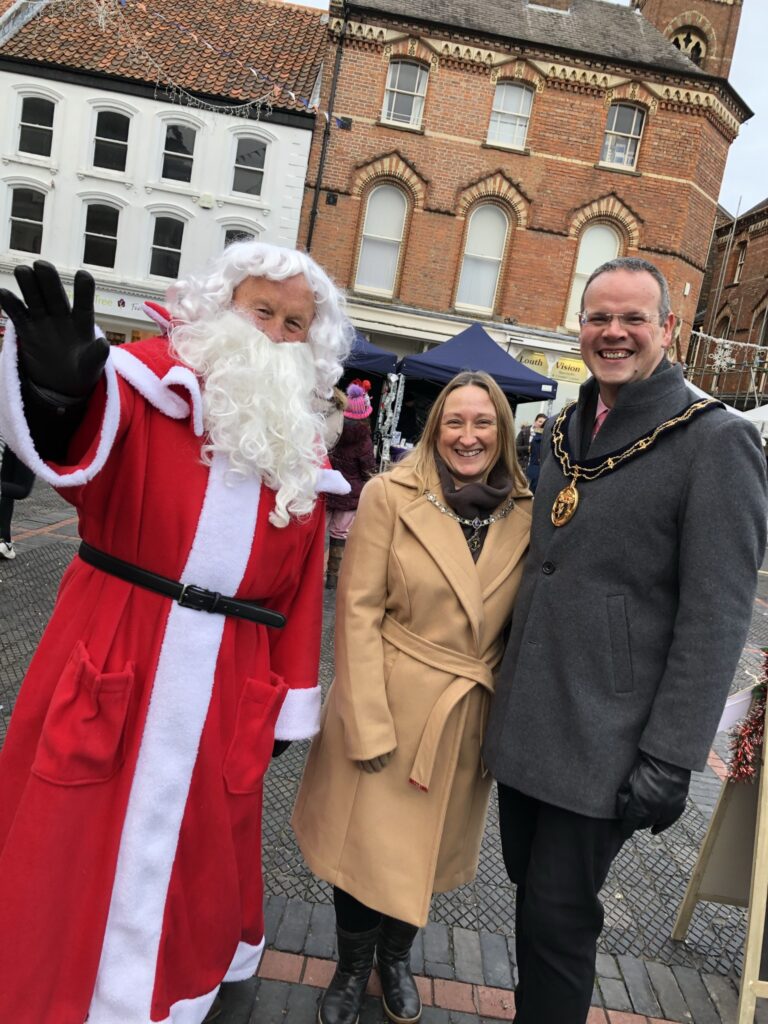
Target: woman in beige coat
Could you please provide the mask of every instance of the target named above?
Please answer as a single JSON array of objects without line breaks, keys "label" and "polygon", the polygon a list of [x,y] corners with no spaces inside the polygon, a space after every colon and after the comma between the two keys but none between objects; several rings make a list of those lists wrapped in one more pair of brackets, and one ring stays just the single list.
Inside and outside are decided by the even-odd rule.
[{"label": "woman in beige coat", "polygon": [[410,948],[419,927],[426,922],[432,895],[471,881],[476,871],[491,781],[481,762],[480,749],[489,702],[528,542],[531,498],[516,459],[512,413],[503,393],[488,374],[462,373],[445,387],[433,406],[420,443],[406,460],[364,486],[339,578],[336,627],[336,677],[325,705],[321,730],[312,745],[293,816],[293,826],[308,866],[334,886],[340,964],[319,1008],[319,1024],[355,1024],[376,951],[387,1016],[399,1024],[420,1020],[420,998],[410,970]]}]

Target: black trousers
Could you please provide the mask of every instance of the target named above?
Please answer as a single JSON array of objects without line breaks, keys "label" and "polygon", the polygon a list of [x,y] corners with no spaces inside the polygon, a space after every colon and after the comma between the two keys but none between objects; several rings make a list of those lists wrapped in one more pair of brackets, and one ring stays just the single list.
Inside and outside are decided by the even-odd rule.
[{"label": "black trousers", "polygon": [[498,784],[500,834],[507,875],[516,885],[516,947],[519,982],[516,992],[516,1024],[585,1024],[589,1010],[594,981],[597,941],[603,926],[603,909],[598,896],[612,862],[623,843],[618,821],[589,818],[533,799],[512,788]]},{"label": "black trousers", "polygon": [[0,498],[0,540],[8,542],[11,542],[11,525],[14,508],[14,499],[3,494]]}]

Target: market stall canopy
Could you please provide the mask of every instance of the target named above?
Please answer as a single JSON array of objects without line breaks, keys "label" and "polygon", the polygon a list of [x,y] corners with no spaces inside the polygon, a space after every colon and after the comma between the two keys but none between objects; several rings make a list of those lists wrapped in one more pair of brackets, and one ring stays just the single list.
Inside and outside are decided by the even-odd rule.
[{"label": "market stall canopy", "polygon": [[556,397],[557,385],[555,381],[526,367],[503,350],[479,324],[474,324],[451,339],[425,353],[402,358],[397,370],[408,379],[431,381],[440,384],[446,383],[463,370],[485,371],[493,377],[507,396],[528,400],[547,400]]},{"label": "market stall canopy", "polygon": [[768,404],[764,404],[743,414],[745,418],[756,424],[760,430],[763,437],[768,436]]},{"label": "market stall canopy", "polygon": [[351,352],[344,364],[345,369],[381,374],[393,373],[397,364],[397,356],[372,344],[360,333],[356,332]]}]

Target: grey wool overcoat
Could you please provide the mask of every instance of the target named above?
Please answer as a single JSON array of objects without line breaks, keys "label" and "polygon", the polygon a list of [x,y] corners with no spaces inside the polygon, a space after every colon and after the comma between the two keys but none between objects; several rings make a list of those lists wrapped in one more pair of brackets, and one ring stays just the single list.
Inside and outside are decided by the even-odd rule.
[{"label": "grey wool overcoat", "polygon": [[[543,801],[591,817],[615,818],[616,793],[641,751],[689,770],[703,769],[746,636],[766,540],[766,465],[758,433],[751,424],[719,407],[666,434],[637,457],[594,480],[579,482],[580,503],[570,523],[555,528],[550,519],[552,504],[567,480],[552,451],[550,427],[542,443],[542,470],[535,498],[530,555],[514,611],[512,631],[499,674],[484,746],[485,760],[497,780]],[[570,420],[569,444],[576,457],[595,459],[609,456],[677,414],[697,398],[685,385],[681,368],[664,360],[648,380],[625,384],[595,441],[589,442],[597,389],[593,379],[582,385],[577,411]]]},{"label": "grey wool overcoat", "polygon": [[[369,907],[420,926],[426,921],[432,893],[454,888],[475,876],[491,781],[479,754],[496,669],[503,653],[502,633],[512,612],[529,538],[531,497],[526,490],[507,517],[489,526],[480,557],[475,565],[460,526],[421,495],[412,471],[406,463],[366,483],[342,562],[337,601],[336,638],[336,677],[324,706],[320,732],[313,741],[295,807],[293,827],[306,862],[318,876],[342,888]],[[395,755],[382,771],[369,775],[356,764],[393,750]],[[440,494],[436,478],[431,489]]]}]

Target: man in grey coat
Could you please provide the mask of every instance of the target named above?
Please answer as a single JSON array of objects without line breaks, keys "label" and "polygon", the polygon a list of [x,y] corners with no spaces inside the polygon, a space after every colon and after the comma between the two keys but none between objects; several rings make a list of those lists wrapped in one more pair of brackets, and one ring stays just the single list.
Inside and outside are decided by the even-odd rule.
[{"label": "man in grey coat", "polygon": [[613,858],[634,829],[664,830],[683,813],[691,772],[703,769],[746,636],[766,539],[766,469],[757,430],[716,403],[698,399],[685,385],[681,368],[666,359],[675,321],[665,279],[654,265],[634,257],[604,263],[588,280],[582,302],[580,344],[592,376],[582,387],[578,400],[545,430],[528,565],[516,603],[510,641],[500,670],[484,748],[485,761],[499,783],[500,828],[506,868],[517,888],[516,936],[519,985],[516,994],[516,1024],[582,1024],[587,1019],[603,912],[598,896]]}]

